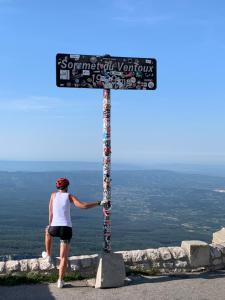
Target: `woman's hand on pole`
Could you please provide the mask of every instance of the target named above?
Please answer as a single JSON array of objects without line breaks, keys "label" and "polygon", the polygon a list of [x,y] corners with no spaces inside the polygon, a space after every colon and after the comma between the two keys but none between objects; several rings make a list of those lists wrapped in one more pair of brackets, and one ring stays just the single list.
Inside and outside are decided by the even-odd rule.
[{"label": "woman's hand on pole", "polygon": [[98,201],[98,205],[103,206],[108,203],[108,200],[101,200],[103,201]]}]

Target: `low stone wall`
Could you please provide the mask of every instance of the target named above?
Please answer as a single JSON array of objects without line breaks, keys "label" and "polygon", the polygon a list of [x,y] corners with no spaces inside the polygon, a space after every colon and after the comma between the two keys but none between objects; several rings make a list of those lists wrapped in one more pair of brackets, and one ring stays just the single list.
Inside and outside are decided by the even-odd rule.
[{"label": "low stone wall", "polygon": [[[134,271],[154,273],[180,273],[204,270],[216,270],[225,268],[225,228],[213,234],[213,241],[211,245],[201,241],[183,241],[180,247],[163,247],[156,249],[135,250],[129,251],[122,251],[116,252],[122,254],[126,269],[126,271]],[[0,275],[11,274],[20,274],[32,272],[40,272],[49,273],[58,269],[59,258],[53,259],[52,263],[48,263],[44,258],[36,258],[34,259],[10,260],[4,262],[0,262]],[[68,269],[69,272],[78,272],[83,277],[95,277],[97,270],[99,258],[99,254],[92,254],[94,255],[73,256],[69,258]]]}]

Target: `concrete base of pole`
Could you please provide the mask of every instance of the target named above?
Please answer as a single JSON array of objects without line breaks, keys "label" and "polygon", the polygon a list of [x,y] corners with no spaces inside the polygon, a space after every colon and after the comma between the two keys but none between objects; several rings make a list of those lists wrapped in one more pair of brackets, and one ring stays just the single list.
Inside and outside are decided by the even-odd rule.
[{"label": "concrete base of pole", "polygon": [[122,255],[118,253],[105,253],[100,256],[99,262],[96,279],[95,288],[107,288],[120,287],[124,285],[125,275],[125,267]]}]

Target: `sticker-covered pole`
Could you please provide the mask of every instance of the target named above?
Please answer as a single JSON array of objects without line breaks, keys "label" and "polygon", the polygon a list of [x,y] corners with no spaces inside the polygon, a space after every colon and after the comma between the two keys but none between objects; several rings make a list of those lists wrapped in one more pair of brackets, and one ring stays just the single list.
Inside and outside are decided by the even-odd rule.
[{"label": "sticker-covered pole", "polygon": [[111,212],[111,123],[110,125],[111,112],[110,89],[104,89],[103,92],[103,200],[108,200],[107,204],[105,204],[103,208],[104,222],[104,242],[103,251],[109,253],[111,250],[111,222],[110,218]]}]

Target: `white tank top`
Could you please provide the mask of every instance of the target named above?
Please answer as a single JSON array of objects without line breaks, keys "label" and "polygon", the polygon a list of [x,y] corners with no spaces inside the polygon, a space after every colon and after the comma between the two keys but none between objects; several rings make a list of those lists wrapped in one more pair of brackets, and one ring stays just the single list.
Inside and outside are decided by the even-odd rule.
[{"label": "white tank top", "polygon": [[72,227],[72,225],[70,213],[70,206],[69,193],[59,192],[57,192],[54,199],[53,200],[53,218],[51,224],[51,226],[65,226]]}]

